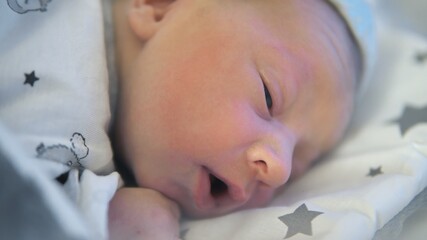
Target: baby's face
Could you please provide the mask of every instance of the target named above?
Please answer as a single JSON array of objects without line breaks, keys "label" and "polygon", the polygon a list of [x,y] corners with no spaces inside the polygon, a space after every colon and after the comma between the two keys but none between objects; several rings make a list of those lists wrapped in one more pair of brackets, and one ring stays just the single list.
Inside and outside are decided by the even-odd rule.
[{"label": "baby's face", "polygon": [[124,155],[140,186],[158,190],[179,204],[187,215],[198,217],[203,217],[223,214],[235,210],[261,206],[270,200],[278,188],[287,182],[291,174],[299,175],[315,159],[334,145],[342,135],[351,115],[355,83],[355,70],[349,37],[341,20],[325,2],[317,0],[276,0],[242,1],[183,0],[176,2],[157,33],[147,42],[139,55],[129,79],[123,85],[119,129]]}]

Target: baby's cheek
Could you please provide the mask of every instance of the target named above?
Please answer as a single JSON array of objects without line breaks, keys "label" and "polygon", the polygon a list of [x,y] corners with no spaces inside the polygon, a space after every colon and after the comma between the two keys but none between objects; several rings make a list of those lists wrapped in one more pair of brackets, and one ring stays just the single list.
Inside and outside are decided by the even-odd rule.
[{"label": "baby's cheek", "polygon": [[182,147],[195,154],[200,153],[219,154],[251,141],[252,140],[257,129],[244,107],[234,106],[236,107],[230,106],[232,102],[227,105],[218,104],[193,113],[193,117],[189,117],[186,121],[179,123],[183,126],[181,129],[176,135],[177,139],[176,140]]}]

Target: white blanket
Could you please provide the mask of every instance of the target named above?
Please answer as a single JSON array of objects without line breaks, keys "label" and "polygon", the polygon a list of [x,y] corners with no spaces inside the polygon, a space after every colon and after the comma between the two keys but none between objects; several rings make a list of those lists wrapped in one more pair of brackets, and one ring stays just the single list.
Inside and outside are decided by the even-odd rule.
[{"label": "white blanket", "polygon": [[[0,169],[0,173],[4,187],[0,188],[0,202],[4,211],[0,211],[0,239],[64,239],[49,236],[57,224],[48,227],[53,221],[44,221],[51,212],[53,218],[66,223],[70,211],[76,207],[80,210],[81,221],[72,221],[66,225],[80,224],[84,226],[91,237],[98,239],[107,238],[107,213],[109,201],[120,184],[118,174],[113,172],[112,151],[107,133],[110,117],[107,70],[105,53],[102,9],[100,0],[75,0],[71,1],[49,0],[0,0],[0,123],[10,134],[0,131],[0,146],[2,150],[4,168]],[[53,181],[56,178],[65,183],[63,187],[74,204],[56,196],[61,193]],[[58,223],[58,233],[61,233],[61,223]],[[19,214],[27,212],[28,216]],[[37,190],[36,194],[29,190]]]}]

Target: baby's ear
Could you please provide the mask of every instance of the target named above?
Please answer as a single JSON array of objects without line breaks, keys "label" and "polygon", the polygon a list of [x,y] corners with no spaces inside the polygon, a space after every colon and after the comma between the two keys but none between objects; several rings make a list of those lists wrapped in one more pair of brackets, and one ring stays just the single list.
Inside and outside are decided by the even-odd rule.
[{"label": "baby's ear", "polygon": [[142,40],[147,40],[153,36],[157,32],[164,17],[170,9],[171,5],[176,1],[174,0],[132,0],[128,16],[128,20],[131,28],[136,35]]}]

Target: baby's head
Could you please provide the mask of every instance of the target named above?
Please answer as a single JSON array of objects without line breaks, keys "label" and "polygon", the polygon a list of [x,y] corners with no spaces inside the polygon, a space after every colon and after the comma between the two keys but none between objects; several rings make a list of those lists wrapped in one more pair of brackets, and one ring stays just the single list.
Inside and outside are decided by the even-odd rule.
[{"label": "baby's head", "polygon": [[121,89],[117,125],[117,134],[120,154],[132,172],[139,186],[158,190],[179,204],[187,215],[201,217],[223,214],[234,210],[261,206],[269,201],[277,189],[286,183],[290,177],[299,175],[316,159],[337,144],[349,122],[360,75],[361,61],[358,48],[344,20],[325,0],[131,0],[116,2],[116,10],[119,71]]}]

